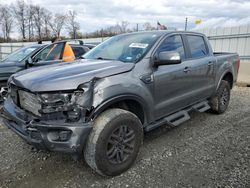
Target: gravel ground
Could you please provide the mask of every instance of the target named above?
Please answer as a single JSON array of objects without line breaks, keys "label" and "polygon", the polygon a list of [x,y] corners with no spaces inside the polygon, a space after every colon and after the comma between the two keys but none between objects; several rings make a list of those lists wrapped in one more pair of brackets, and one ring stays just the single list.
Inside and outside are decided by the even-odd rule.
[{"label": "gravel ground", "polygon": [[250,95],[250,88],[236,87],[232,93],[232,99],[228,111],[222,115],[214,115],[210,113],[193,113],[191,120],[175,128],[162,127],[151,132],[145,135],[144,144],[138,157],[136,162],[131,169],[119,176],[111,178],[104,178],[94,173],[83,160],[77,161],[73,161],[70,156],[57,153],[37,152],[34,151],[18,137],[5,127],[0,124],[0,187],[59,187],[152,187],[238,187],[250,187]]}]

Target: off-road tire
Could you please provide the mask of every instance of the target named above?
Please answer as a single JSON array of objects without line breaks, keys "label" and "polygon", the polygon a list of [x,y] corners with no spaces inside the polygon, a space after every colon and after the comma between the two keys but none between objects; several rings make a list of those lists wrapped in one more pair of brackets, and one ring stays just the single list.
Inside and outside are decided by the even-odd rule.
[{"label": "off-road tire", "polygon": [[[89,166],[101,175],[106,176],[115,176],[120,174],[124,172],[131,167],[137,156],[141,145],[143,141],[143,130],[142,125],[140,121],[137,116],[132,113],[128,111],[116,108],[112,108],[105,111],[96,118],[94,122],[93,129],[90,134],[87,141],[84,153],[85,160]],[[121,160],[121,150],[123,153],[123,160]],[[112,158],[112,157],[116,151],[116,156]],[[124,144],[122,141],[123,138]],[[133,146],[133,149],[130,148]],[[133,132],[133,136],[131,135]]]},{"label": "off-road tire", "polygon": [[222,80],[216,93],[215,96],[210,99],[209,103],[213,113],[220,114],[224,113],[226,111],[229,104],[230,98],[230,92],[231,90],[230,85],[227,81],[223,80]]}]

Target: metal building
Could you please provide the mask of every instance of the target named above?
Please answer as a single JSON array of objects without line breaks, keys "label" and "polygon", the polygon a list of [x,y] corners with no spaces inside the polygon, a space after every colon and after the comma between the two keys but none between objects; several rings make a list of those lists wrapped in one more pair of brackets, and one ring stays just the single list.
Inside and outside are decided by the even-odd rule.
[{"label": "metal building", "polygon": [[250,25],[242,25],[244,26],[233,27],[229,27],[221,28],[223,27],[215,28],[211,28],[199,30],[196,31],[199,32],[204,33],[209,39],[213,49],[216,52],[235,52],[239,54],[241,59],[240,73],[238,79],[239,82],[245,83],[250,85]]}]

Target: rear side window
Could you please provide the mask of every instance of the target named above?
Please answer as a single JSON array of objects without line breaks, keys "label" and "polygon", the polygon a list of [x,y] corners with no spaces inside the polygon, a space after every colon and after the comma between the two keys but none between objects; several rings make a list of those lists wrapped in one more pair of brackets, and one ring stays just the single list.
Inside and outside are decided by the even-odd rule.
[{"label": "rear side window", "polygon": [[167,37],[162,43],[158,49],[158,53],[162,52],[163,51],[175,51],[179,53],[181,57],[181,59],[185,59],[185,55],[184,48],[181,36],[179,35],[172,35],[174,36]]},{"label": "rear side window", "polygon": [[75,57],[79,58],[81,56],[87,52],[87,50],[82,47],[72,47],[73,51],[75,55]]},{"label": "rear side window", "polygon": [[191,53],[192,58],[200,58],[206,56],[208,53],[205,43],[204,38],[202,36],[188,35],[187,34],[187,38]]}]

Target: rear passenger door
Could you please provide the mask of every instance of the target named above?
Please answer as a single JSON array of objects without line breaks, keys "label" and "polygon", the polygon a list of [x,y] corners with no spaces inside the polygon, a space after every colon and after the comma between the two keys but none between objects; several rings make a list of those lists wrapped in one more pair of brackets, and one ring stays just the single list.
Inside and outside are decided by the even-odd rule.
[{"label": "rear passenger door", "polygon": [[187,51],[188,57],[186,63],[189,70],[188,74],[191,79],[191,80],[193,84],[189,85],[192,92],[192,102],[196,102],[196,101],[205,99],[208,97],[210,97],[213,91],[215,75],[215,60],[214,56],[209,53],[209,49],[206,42],[205,43],[205,38],[201,35],[191,34],[188,34],[184,35],[185,40],[184,40],[187,47]]}]

